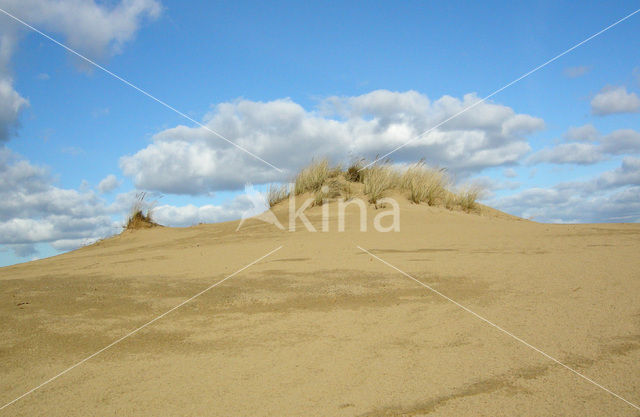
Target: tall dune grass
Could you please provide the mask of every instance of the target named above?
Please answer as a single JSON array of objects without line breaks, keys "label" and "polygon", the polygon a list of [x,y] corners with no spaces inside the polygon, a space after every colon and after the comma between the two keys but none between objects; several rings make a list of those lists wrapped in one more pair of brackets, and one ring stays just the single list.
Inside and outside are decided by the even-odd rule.
[{"label": "tall dune grass", "polygon": [[473,210],[477,208],[477,200],[481,192],[480,188],[476,186],[469,186],[464,188],[457,193],[457,203],[463,210],[468,212]]},{"label": "tall dune grass", "polygon": [[369,167],[361,171],[363,180],[364,188],[363,190],[364,194],[368,196],[370,203],[376,204],[384,195],[387,190],[394,188],[398,185],[400,178],[399,173],[387,163],[382,163],[380,164]]},{"label": "tall dune grass", "polygon": [[408,198],[413,202],[417,204],[424,202],[432,206],[442,202],[446,190],[447,180],[444,171],[427,167],[422,161],[409,166],[402,175],[400,181],[400,188],[408,192]]},{"label": "tall dune grass", "polygon": [[[363,159],[358,159],[345,169],[340,166],[331,166],[326,158],[314,162],[300,171],[296,177],[293,189],[294,196],[309,192],[314,194],[314,204],[318,205],[335,198],[349,198],[361,191],[371,204],[377,204],[389,191],[403,192],[410,201],[416,204],[426,203],[431,206],[443,206],[449,209],[461,209],[468,212],[478,209],[477,201],[480,191],[477,187],[466,187],[457,192],[450,190],[450,181],[444,170],[427,166],[423,161],[404,167],[392,166],[389,159],[365,168],[367,162]],[[272,207],[290,196],[285,186],[270,186],[267,192],[268,203]]]},{"label": "tall dune grass", "polygon": [[329,177],[331,172],[331,168],[327,159],[323,159],[317,162],[313,162],[308,166],[306,167],[296,176],[294,190],[295,196],[307,192],[314,192],[318,191]]}]

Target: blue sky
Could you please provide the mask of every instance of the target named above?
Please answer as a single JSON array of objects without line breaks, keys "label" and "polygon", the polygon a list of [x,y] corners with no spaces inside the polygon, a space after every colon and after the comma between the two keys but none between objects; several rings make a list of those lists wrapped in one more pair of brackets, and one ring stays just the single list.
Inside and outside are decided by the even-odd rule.
[{"label": "blue sky", "polygon": [[[189,2],[145,0],[99,2],[87,1],[0,0],[0,7],[92,59],[174,107],[285,170],[283,175],[200,129],[196,125],[103,72],[92,67],[40,35],[0,15],[0,171],[0,266],[55,254],[117,232],[136,192],[144,189],[159,197],[157,211],[161,223],[179,226],[239,218],[244,208],[241,195],[244,183],[281,181],[316,155],[341,163],[358,156],[372,157],[388,151],[637,9],[638,2],[446,2]],[[424,157],[433,165],[446,166],[459,183],[478,182],[488,190],[483,201],[513,214],[548,222],[640,221],[640,13],[469,111],[468,118],[461,117],[392,156],[395,162],[410,162]]]}]

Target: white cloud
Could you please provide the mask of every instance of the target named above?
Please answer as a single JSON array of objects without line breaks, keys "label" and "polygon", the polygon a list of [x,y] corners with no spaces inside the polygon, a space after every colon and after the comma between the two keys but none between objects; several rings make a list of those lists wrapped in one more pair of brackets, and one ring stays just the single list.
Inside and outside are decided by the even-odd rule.
[{"label": "white cloud", "polygon": [[589,142],[597,140],[600,136],[598,130],[591,124],[587,124],[582,126],[576,127],[571,126],[565,135],[565,139],[572,141],[584,141]]},{"label": "white cloud", "polygon": [[[461,100],[447,95],[433,102],[424,95],[411,90],[403,93],[380,90],[355,97],[331,97],[321,102],[315,110],[308,111],[290,99],[261,102],[242,100],[217,105],[204,121],[208,127],[288,172],[281,174],[214,136],[204,129],[179,126],[157,133],[147,147],[134,154],[121,158],[120,165],[124,175],[131,177],[138,188],[178,194],[200,194],[220,190],[241,188],[245,182],[262,183],[287,180],[295,171],[314,157],[326,156],[335,162],[361,156],[372,158],[401,145],[478,100],[474,94],[465,95]],[[542,119],[515,113],[512,108],[492,103],[482,103],[441,127],[414,141],[392,155],[395,162],[415,161],[424,156],[429,164],[446,167],[460,177],[491,167],[514,163],[531,149],[523,136],[544,127]]]},{"label": "white cloud", "polygon": [[529,163],[540,163],[571,164],[578,164],[582,165],[593,164],[602,161],[604,157],[597,146],[589,143],[565,143],[552,148],[545,148],[533,154],[527,161]]},{"label": "white cloud", "polygon": [[632,113],[640,111],[640,99],[634,92],[627,92],[626,87],[620,86],[618,87],[606,87],[597,94],[591,101],[591,109],[593,114],[600,115],[606,115],[620,113]]},{"label": "white cloud", "polygon": [[[24,258],[32,256],[37,254],[37,250],[33,244],[17,244],[13,245],[7,245],[7,249],[13,251],[16,256]],[[1,251],[6,249],[0,249]]]},{"label": "white cloud", "polygon": [[[540,163],[573,164],[585,165],[592,164],[602,161],[613,155],[635,154],[640,152],[640,132],[630,129],[620,129],[603,136],[592,125],[588,125],[578,128],[570,128],[568,133],[564,136],[572,140],[588,140],[588,143],[580,142],[573,142],[561,144],[552,148],[545,148],[531,155],[527,160],[528,163]],[[599,142],[594,142],[595,138],[600,138]]]},{"label": "white cloud", "polygon": [[[640,158],[626,157],[623,160],[620,166],[614,170],[605,172],[588,184],[590,190],[599,190],[615,188],[630,185],[640,186]],[[636,194],[636,200],[640,203],[639,194]]]},{"label": "white cloud", "polygon": [[609,134],[602,138],[601,143],[601,150],[606,153],[616,155],[640,153],[640,132],[630,129],[620,129]]},{"label": "white cloud", "polygon": [[548,188],[531,188],[516,194],[487,201],[492,206],[512,214],[544,222],[595,222],[618,221],[622,220],[640,222],[640,162],[640,158],[626,157],[618,168],[603,173],[587,181],[560,183]]},{"label": "white cloud", "polygon": [[590,71],[591,67],[587,66],[575,66],[573,67],[568,67],[564,69],[564,74],[569,78],[577,78],[582,76],[586,74]]},{"label": "white cloud", "polygon": [[19,116],[22,110],[28,106],[29,102],[18,94],[13,88],[12,82],[9,78],[3,77],[0,72],[0,145],[8,140],[17,126]]},{"label": "white cloud", "polygon": [[109,235],[114,232],[114,226],[110,216],[113,209],[109,207],[92,192],[81,192],[76,190],[59,188],[52,185],[52,179],[44,168],[35,166],[17,156],[4,147],[0,152],[0,200],[4,203],[0,204],[0,245],[7,245],[19,255],[30,252],[29,245],[46,241],[56,247],[66,247],[64,242],[89,240]]},{"label": "white cloud", "polygon": [[251,203],[245,195],[241,195],[221,205],[209,205],[197,206],[193,205],[179,206],[163,205],[155,207],[152,212],[154,220],[161,224],[166,225],[180,227],[195,225],[201,223],[215,223],[239,219],[245,211],[251,208]]},{"label": "white cloud", "polygon": [[[124,0],[117,3],[100,4],[92,0],[0,0],[0,7],[24,21],[41,29],[64,34],[66,43],[72,48],[89,55],[93,58],[100,58],[109,53],[119,52],[123,45],[134,37],[144,19],[155,19],[160,15],[162,8],[156,0]],[[12,23],[12,29],[15,34],[16,23]]]},{"label": "white cloud", "polygon": [[121,185],[121,181],[119,181],[115,175],[110,174],[100,181],[98,185],[98,190],[102,193],[110,193]]}]

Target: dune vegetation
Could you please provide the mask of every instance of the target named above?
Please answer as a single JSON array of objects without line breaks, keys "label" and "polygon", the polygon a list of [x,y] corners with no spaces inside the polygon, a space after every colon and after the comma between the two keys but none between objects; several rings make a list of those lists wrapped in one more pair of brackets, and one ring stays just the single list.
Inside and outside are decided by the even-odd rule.
[{"label": "dune vegetation", "polygon": [[152,214],[153,208],[153,204],[149,204],[146,200],[147,195],[145,191],[137,194],[126,223],[124,227],[125,230],[132,230],[148,228],[159,226],[159,224],[153,221]]},{"label": "dune vegetation", "polygon": [[451,210],[475,211],[478,207],[477,200],[481,191],[478,187],[468,186],[456,191],[447,175],[446,170],[429,167],[422,161],[406,166],[395,166],[388,160],[380,161],[367,167],[365,159],[358,159],[345,169],[340,165],[331,166],[326,158],[313,162],[302,170],[294,177],[292,191],[285,185],[271,185],[266,193],[270,208],[288,198],[291,191],[296,195],[313,192],[315,205],[321,205],[327,201],[340,198],[347,200],[361,194],[372,204],[377,204],[379,200],[393,193],[402,193],[413,203],[444,207]]}]

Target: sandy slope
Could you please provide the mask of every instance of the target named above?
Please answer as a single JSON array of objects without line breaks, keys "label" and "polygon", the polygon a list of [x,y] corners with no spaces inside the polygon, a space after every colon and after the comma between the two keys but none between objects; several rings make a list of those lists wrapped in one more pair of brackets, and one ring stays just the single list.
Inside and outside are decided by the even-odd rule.
[{"label": "sandy slope", "polygon": [[[544,225],[497,215],[473,215],[407,204],[401,207],[401,233],[358,232],[354,211],[347,220],[347,232],[337,233],[333,218],[329,233],[286,232],[252,219],[236,233],[236,222],[179,229],[163,228],[127,233],[59,257],[0,269],[0,404],[6,403],[280,245],[281,250],[3,410],[0,415],[96,416],[100,415],[338,416],[453,415],[640,415],[636,409],[558,365],[359,250],[358,244],[634,403],[640,404],[640,225]],[[313,208],[313,222],[318,226],[320,209]],[[370,207],[369,225],[377,212]]]}]

